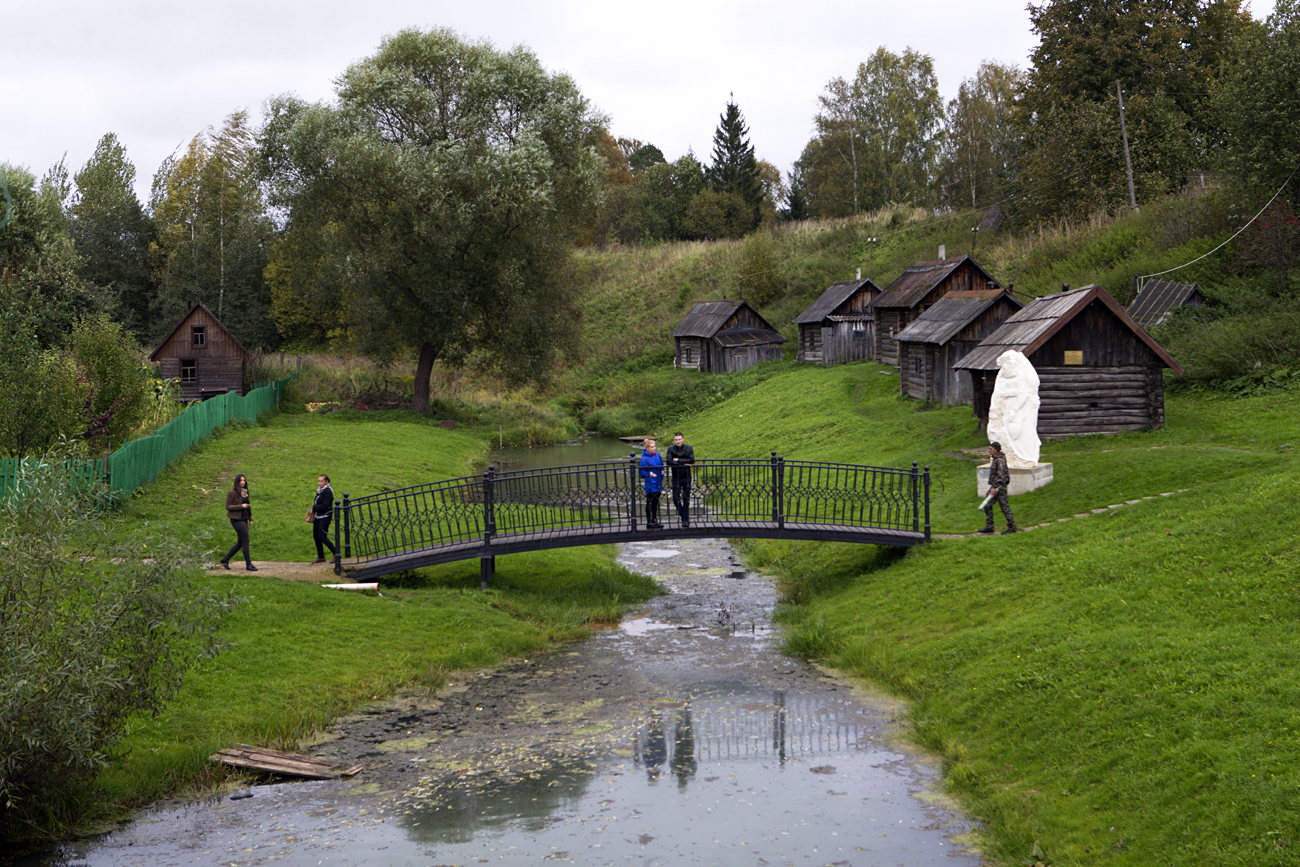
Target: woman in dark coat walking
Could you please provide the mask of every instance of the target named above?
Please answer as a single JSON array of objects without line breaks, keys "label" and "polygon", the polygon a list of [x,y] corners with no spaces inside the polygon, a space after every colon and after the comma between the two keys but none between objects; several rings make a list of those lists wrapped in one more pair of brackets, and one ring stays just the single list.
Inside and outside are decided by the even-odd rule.
[{"label": "woman in dark coat walking", "polygon": [[251,522],[251,511],[248,486],[245,474],[241,474],[236,477],[232,490],[226,496],[226,511],[237,537],[235,543],[220,561],[223,568],[230,569],[229,560],[242,548],[247,571],[258,571],[250,559],[249,531],[248,526]]},{"label": "woman in dark coat walking", "polygon": [[316,546],[317,558],[312,565],[326,563],[324,548],[328,547],[331,552],[331,557],[337,557],[337,547],[329,540],[328,532],[332,517],[334,497],[328,476],[323,474],[318,476],[318,487],[312,506],[313,518],[313,539]]}]

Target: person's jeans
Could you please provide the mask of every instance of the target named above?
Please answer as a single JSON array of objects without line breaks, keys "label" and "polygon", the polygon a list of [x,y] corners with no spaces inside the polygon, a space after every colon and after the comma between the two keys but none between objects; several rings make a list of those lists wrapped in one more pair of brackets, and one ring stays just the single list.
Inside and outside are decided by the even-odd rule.
[{"label": "person's jeans", "polygon": [[329,528],[332,516],[317,517],[313,522],[313,537],[316,547],[318,559],[324,559],[324,548],[328,546],[332,557],[337,557],[337,549],[329,537]]},{"label": "person's jeans", "polygon": [[242,549],[243,554],[246,564],[251,564],[248,521],[231,519],[231,524],[237,535],[237,540],[222,559],[223,563],[228,563],[234,554]]}]

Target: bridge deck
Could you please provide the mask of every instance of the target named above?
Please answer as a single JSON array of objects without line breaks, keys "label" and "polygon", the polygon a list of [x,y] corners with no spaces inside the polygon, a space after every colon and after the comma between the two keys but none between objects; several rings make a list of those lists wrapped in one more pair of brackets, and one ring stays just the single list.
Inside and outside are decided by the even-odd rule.
[{"label": "bridge deck", "polygon": [[[425,566],[468,559],[480,559],[482,587],[491,580],[496,555],[584,545],[693,538],[763,538],[847,542],[909,547],[929,540],[930,470],[892,468],[818,462],[788,461],[774,452],[768,460],[729,459],[697,461],[690,467],[681,508],[663,493],[663,514],[668,526],[654,530],[645,529],[647,504],[636,460],[512,472],[434,482],[351,499],[346,492],[335,510],[335,541],[341,551],[353,556],[336,560],[336,573],[345,565],[354,578],[366,579]],[[691,527],[680,527],[677,516],[690,513]]]},{"label": "bridge deck", "polygon": [[847,542],[909,547],[926,542],[924,532],[830,524],[785,523],[783,527],[773,521],[737,521],[713,522],[695,521],[688,529],[674,526],[656,530],[640,528],[634,531],[624,527],[602,530],[590,527],[567,528],[495,535],[486,546],[482,540],[468,541],[400,552],[373,559],[343,558],[342,565],[355,580],[368,580],[396,572],[444,563],[545,549],[590,545],[692,538],[760,538]]}]

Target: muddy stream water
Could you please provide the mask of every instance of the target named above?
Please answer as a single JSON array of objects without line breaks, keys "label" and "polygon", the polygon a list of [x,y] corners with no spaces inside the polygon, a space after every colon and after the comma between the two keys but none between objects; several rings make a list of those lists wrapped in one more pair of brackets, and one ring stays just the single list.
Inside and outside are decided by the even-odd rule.
[{"label": "muddy stream water", "polygon": [[316,867],[320,865],[535,865],[554,862],[587,865],[979,865],[980,857],[962,844],[971,826],[937,796],[938,772],[895,738],[901,707],[780,652],[770,618],[776,602],[772,580],[745,569],[724,540],[626,544],[619,553],[622,565],[657,577],[670,591],[615,628],[547,654],[465,678],[433,695],[401,695],[348,716],[306,752],[366,766],[351,780],[257,784],[194,802],[158,805],[102,838],[68,844],[59,853],[19,862],[23,867],[157,867],[193,865]]}]

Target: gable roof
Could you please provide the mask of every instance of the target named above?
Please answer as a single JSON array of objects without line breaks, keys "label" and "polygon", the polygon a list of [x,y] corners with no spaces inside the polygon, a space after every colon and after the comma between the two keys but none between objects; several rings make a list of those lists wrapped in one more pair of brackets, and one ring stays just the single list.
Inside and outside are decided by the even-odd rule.
[{"label": "gable roof", "polygon": [[1079,289],[1036,298],[1009,318],[974,349],[953,366],[954,369],[997,370],[997,357],[1007,350],[1017,350],[1028,356],[1041,347],[1067,323],[1094,300],[1100,301],[1168,366],[1180,375],[1185,371],[1150,336],[1127,315],[1117,301],[1099,285],[1093,284]]},{"label": "gable roof", "polygon": [[1186,284],[1160,280],[1147,282],[1136,299],[1129,307],[1127,312],[1134,322],[1144,328],[1151,328],[1159,325],[1171,314],[1174,309],[1182,306],[1195,296],[1200,296],[1197,283]]},{"label": "gable roof", "polygon": [[201,308],[211,319],[213,323],[218,328],[228,337],[232,345],[237,349],[243,358],[249,357],[250,353],[244,348],[240,342],[220,321],[215,314],[200,301],[196,301],[167,336],[162,340],[149,357],[149,361],[157,361],[156,355],[162,350],[190,319],[196,310]]},{"label": "gable roof", "polygon": [[866,287],[879,292],[880,288],[869,279],[854,279],[856,280],[836,282],[832,284],[793,321],[797,324],[806,324],[820,322],[832,315],[837,308],[850,298],[859,290]]},{"label": "gable roof", "polygon": [[[730,317],[743,306],[749,308],[750,312],[769,330],[775,339],[761,342],[784,342],[784,338],[745,301],[718,300],[698,302],[692,309],[671,332],[672,337],[690,337],[711,338],[718,334]],[[754,328],[743,328],[739,330],[758,331]]]},{"label": "gable roof", "polygon": [[871,303],[872,308],[898,307],[903,308],[912,308],[922,301],[936,286],[968,261],[990,282],[996,286],[1001,285],[968,255],[933,261],[918,261],[908,268]]},{"label": "gable roof", "polygon": [[1005,296],[1019,309],[1025,305],[1005,288],[988,290],[962,291],[949,292],[904,329],[895,336],[896,341],[942,344],[946,343],[1001,298]]}]

